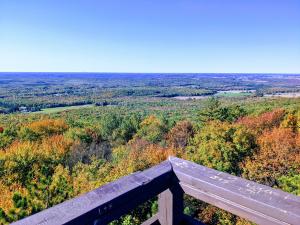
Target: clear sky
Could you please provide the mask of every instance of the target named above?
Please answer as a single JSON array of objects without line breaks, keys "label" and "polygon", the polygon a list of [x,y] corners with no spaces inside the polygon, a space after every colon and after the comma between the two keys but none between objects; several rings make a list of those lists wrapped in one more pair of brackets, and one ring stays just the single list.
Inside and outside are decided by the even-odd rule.
[{"label": "clear sky", "polygon": [[0,71],[65,71],[88,72],[239,72],[253,73],[257,72],[278,73],[300,73],[300,0],[34,0],[0,0]]}]

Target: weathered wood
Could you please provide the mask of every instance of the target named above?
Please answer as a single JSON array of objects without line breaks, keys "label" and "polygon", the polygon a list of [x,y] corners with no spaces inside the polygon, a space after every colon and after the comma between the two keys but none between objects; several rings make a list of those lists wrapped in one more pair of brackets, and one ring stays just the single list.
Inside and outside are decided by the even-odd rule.
[{"label": "weathered wood", "polygon": [[12,224],[15,225],[45,225],[70,224],[74,225],[91,224],[106,224],[114,220],[127,213],[142,203],[154,197],[169,187],[172,177],[172,171],[170,163],[165,162],[142,172],[138,172],[120,179],[116,181],[103,186],[93,191],[87,193],[81,196],[67,201],[48,209],[19,221]]},{"label": "weathered wood", "polygon": [[157,214],[153,216],[141,224],[142,225],[160,225],[158,218],[158,214]]},{"label": "weathered wood", "polygon": [[158,204],[158,210],[159,208],[158,215],[159,221],[161,225],[175,225],[179,224],[182,220],[183,212],[183,191],[181,187],[176,183],[171,187],[160,194],[159,193]]},{"label": "weathered wood", "polygon": [[194,163],[173,157],[169,159],[172,165],[173,170],[180,182],[181,186],[186,193],[196,198],[204,201],[257,223],[262,224],[300,224],[300,198],[294,195],[259,184],[237,177],[228,174],[204,167]]},{"label": "weathered wood", "polygon": [[294,195],[262,185],[237,177],[201,166],[197,164],[177,158],[172,157],[166,161],[156,166],[142,172],[138,172],[122,178],[76,198],[70,200],[14,223],[14,225],[52,225],[57,224],[92,225],[99,225],[106,224],[129,212],[136,207],[159,194],[159,213],[155,216],[144,222],[143,225],[158,224],[164,225],[201,224],[200,222],[184,215],[183,214],[183,192],[196,198],[250,220],[259,224],[300,224],[300,198]]},{"label": "weathered wood", "polygon": [[199,199],[205,202],[218,207],[232,213],[241,217],[249,220],[258,224],[278,225],[283,224],[288,224],[286,223],[278,220],[272,217],[268,216],[256,211],[235,203],[236,202],[232,202],[220,197],[207,192],[201,191],[183,183],[181,184],[185,193],[197,199]]}]

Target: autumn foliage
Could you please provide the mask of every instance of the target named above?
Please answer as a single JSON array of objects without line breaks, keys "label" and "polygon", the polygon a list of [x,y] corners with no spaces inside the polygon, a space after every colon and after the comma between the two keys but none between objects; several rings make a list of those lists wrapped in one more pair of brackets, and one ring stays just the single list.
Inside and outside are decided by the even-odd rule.
[{"label": "autumn foliage", "polygon": [[272,186],[276,184],[278,178],[289,173],[294,170],[300,173],[300,148],[299,135],[293,133],[290,128],[278,128],[276,127],[270,131],[266,130],[258,139],[258,143],[259,147],[258,151],[251,157],[246,160],[243,166],[244,170],[244,177],[253,180]]},{"label": "autumn foliage", "polygon": [[193,126],[191,122],[187,121],[180,121],[170,130],[166,138],[167,140],[167,144],[175,148],[185,148],[188,144],[189,140],[193,137],[194,133]]},{"label": "autumn foliage", "polygon": [[243,125],[255,133],[259,134],[260,133],[267,129],[268,130],[272,129],[274,127],[278,127],[280,124],[285,115],[285,110],[281,109],[280,109],[275,110],[270,112],[266,112],[258,116],[247,116],[239,119],[238,122],[239,124]]},{"label": "autumn foliage", "polygon": [[[247,111],[239,106],[221,106],[218,101],[212,100],[213,105],[199,114],[199,118],[193,121],[187,120],[169,121],[165,118],[157,115],[130,115],[122,116],[107,114],[91,123],[79,121],[79,117],[53,118],[45,116],[38,118],[25,117],[24,121],[14,122],[14,126],[6,126],[3,130],[0,125],[0,224],[7,224],[86,192],[131,173],[151,167],[165,160],[170,156],[177,156],[215,169],[233,174],[296,194],[300,195],[300,136],[299,132],[300,114],[297,110],[276,109],[259,114],[243,116]],[[250,224],[244,220],[209,205],[188,200],[185,211],[209,224]],[[125,220],[130,224],[139,224],[150,216],[157,203],[153,201],[140,207],[137,211],[121,219],[121,225]]]}]

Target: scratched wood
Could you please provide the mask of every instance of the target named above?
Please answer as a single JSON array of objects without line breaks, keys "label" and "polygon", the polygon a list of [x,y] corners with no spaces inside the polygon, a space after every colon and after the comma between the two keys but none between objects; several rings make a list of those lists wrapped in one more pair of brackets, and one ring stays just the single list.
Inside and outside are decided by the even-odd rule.
[{"label": "scratched wood", "polygon": [[300,224],[300,197],[253,182],[221,172],[187,161],[173,157],[168,160],[171,162],[173,170],[179,181],[181,186],[186,193],[206,202],[224,209],[235,214],[260,224]]},{"label": "scratched wood", "polygon": [[138,172],[120,179],[114,182],[110,183],[76,198],[64,202],[58,205],[14,223],[14,225],[45,225],[70,224],[74,225],[99,224],[106,224],[110,222],[133,209],[142,203],[157,195],[169,187],[172,176],[172,170],[169,162],[165,162],[142,172]]},{"label": "scratched wood", "polygon": [[[147,224],[160,224],[158,220],[167,224],[174,224],[183,218],[180,224],[202,224],[199,222],[182,214],[182,191],[194,197],[257,223],[262,224],[300,224],[300,197],[237,177],[221,172],[204,167],[194,163],[173,157],[172,156],[169,160],[142,172],[138,172],[122,178],[76,198],[70,200],[14,223],[14,225],[41,225],[70,224],[99,225],[106,224],[119,217],[127,213],[142,203],[159,194],[162,193],[159,203],[160,211],[158,215],[144,222]],[[178,187],[179,183],[181,191],[175,191],[174,187]]]}]

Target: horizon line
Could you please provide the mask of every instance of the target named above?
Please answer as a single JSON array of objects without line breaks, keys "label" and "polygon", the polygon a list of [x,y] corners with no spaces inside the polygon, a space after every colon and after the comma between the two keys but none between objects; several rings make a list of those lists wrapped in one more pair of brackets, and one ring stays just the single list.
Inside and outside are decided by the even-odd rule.
[{"label": "horizon line", "polygon": [[280,75],[286,74],[287,75],[300,75],[300,72],[282,72],[284,73],[276,72],[102,72],[90,71],[86,72],[82,71],[0,71],[0,75],[2,73],[75,73],[80,74],[78,73],[95,74],[167,74],[165,75],[170,74],[250,74],[248,75],[254,74],[252,75],[259,74]]}]

